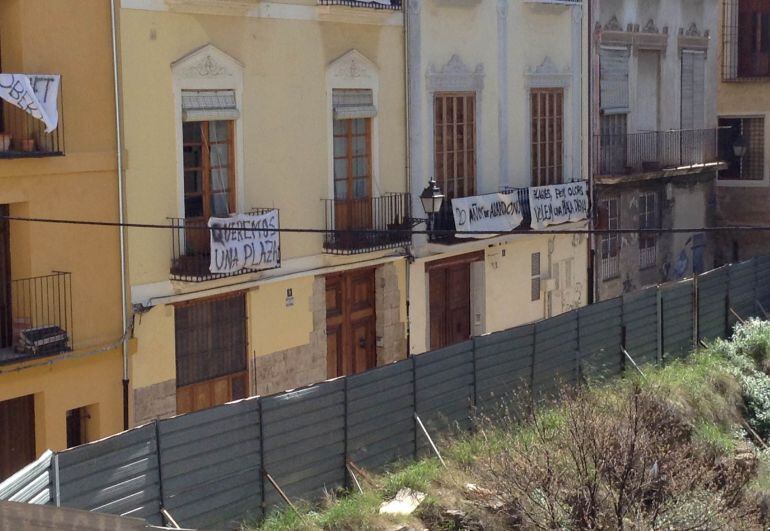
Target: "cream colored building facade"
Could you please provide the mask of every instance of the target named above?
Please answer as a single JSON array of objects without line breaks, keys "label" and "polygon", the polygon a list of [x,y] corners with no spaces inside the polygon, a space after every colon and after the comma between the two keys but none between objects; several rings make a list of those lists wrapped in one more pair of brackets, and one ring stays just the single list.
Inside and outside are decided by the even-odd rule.
[{"label": "cream colored building facade", "polygon": [[[131,358],[132,421],[135,425],[152,418],[205,407],[247,395],[269,394],[388,363],[406,357],[406,240],[390,241],[353,235],[352,239],[316,233],[280,233],[280,266],[260,271],[244,271],[222,278],[209,274],[206,250],[194,257],[193,218],[202,214],[195,183],[201,172],[210,180],[202,201],[215,211],[213,180],[224,171],[230,178],[228,214],[278,208],[281,228],[385,228],[404,225],[407,211],[403,16],[401,10],[328,5],[312,0],[257,2],[249,1],[123,0],[120,21],[128,215],[131,222],[165,224],[177,217],[181,230],[133,230],[129,235],[130,282],[135,313],[135,349]],[[225,127],[229,127],[229,159],[215,161],[217,139],[211,132]],[[195,115],[206,96],[222,97],[219,106]],[[216,336],[225,317],[228,338]],[[199,147],[202,128],[210,144]],[[205,151],[203,164],[190,161]],[[214,368],[223,355],[229,360]]]},{"label": "cream colored building facade", "polygon": [[[585,106],[584,47],[585,19],[581,2],[485,0],[411,0],[407,6],[411,194],[416,198],[432,176],[449,196],[439,131],[447,122],[440,117],[448,97],[463,103],[467,119],[473,122],[472,132],[464,134],[473,151],[455,176],[466,177],[465,190],[454,190],[454,197],[482,195],[546,184],[586,180]],[[445,317],[435,316],[441,300],[449,292],[449,299],[462,297],[452,286],[470,275],[471,336],[488,334],[562,313],[588,303],[587,238],[583,235],[533,235],[522,233],[470,241],[415,237],[414,262],[410,269],[410,354],[416,354],[453,342],[452,331],[458,326],[450,302]],[[551,94],[561,120],[554,127],[560,139],[558,158],[563,168],[546,182],[539,182],[533,150],[534,105]],[[552,227],[566,230],[587,228],[587,221]]]}]

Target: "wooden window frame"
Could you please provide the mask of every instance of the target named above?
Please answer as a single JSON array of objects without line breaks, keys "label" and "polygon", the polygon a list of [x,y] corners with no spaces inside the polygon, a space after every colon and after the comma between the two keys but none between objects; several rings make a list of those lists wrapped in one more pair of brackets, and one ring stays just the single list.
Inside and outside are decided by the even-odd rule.
[{"label": "wooden window frame", "polygon": [[[200,122],[184,122],[182,130],[183,140],[182,144],[183,150],[188,147],[199,147],[201,155],[201,166],[186,166],[183,158],[183,178],[185,217],[195,219],[201,218],[206,219],[212,217],[212,208],[211,203],[213,196],[211,184],[211,175],[212,167],[210,158],[211,146],[209,139],[209,128],[212,121],[202,121]],[[236,200],[235,135],[235,120],[221,120],[228,123],[228,138],[226,142],[219,142],[215,144],[228,144],[228,208],[231,213],[237,211]],[[185,186],[186,174],[192,171],[199,171],[201,175],[202,190],[200,192],[188,193]],[[200,126],[201,142],[190,142],[184,140],[184,129],[186,124],[194,124]],[[190,216],[186,207],[188,198],[201,196],[203,216]]]},{"label": "wooden window frame", "polygon": [[[620,273],[619,262],[621,241],[618,233],[602,235],[600,241],[600,257],[602,264],[601,272],[603,281],[611,280],[619,277]],[[605,214],[606,220],[605,230],[618,230],[620,227],[620,199],[617,197],[607,197],[600,200],[600,208]],[[610,267],[611,262],[614,267]]]},{"label": "wooden window frame", "polygon": [[[337,197],[337,191],[336,182],[346,180],[346,196],[343,200],[362,199],[372,198],[373,169],[372,134],[372,118],[359,118],[357,119],[334,119],[332,128],[333,138],[333,143],[338,138],[346,138],[346,153],[342,156],[337,156],[333,151],[333,193],[335,199],[342,199]],[[354,182],[358,177],[353,176],[354,161],[361,156],[355,156],[353,146],[353,139],[360,136],[353,134],[353,123],[357,120],[365,120],[365,145],[367,161],[367,193],[365,197],[359,198],[354,198],[353,192],[354,186]],[[347,170],[347,174],[345,179],[338,178],[336,171],[336,160],[346,160]],[[335,128],[336,121],[345,124],[345,135],[336,135]]]},{"label": "wooden window frame", "polygon": [[[658,192],[654,191],[640,192],[639,201],[639,229],[650,229],[659,228],[660,217],[659,198]],[[641,270],[655,267],[657,264],[657,234],[651,234],[645,233],[639,235],[638,243],[639,243],[640,260],[639,265]]]},{"label": "wooden window frame", "polygon": [[[434,173],[436,181],[446,195],[448,199],[472,196],[476,194],[477,161],[477,97],[475,91],[457,92],[443,92],[435,92],[433,97],[434,115]],[[457,113],[453,111],[453,121],[447,121],[447,103],[450,99],[454,99],[456,104],[458,100],[462,102],[463,110],[463,123],[456,120]],[[464,175],[461,180],[458,176],[458,156],[462,154],[463,171]],[[463,133],[463,146],[458,146],[458,132],[461,126]],[[449,174],[446,170],[451,165],[447,162],[452,155],[452,164],[451,187]],[[462,190],[458,192],[459,184],[462,179]],[[472,112],[468,113],[470,102],[472,107]],[[438,113],[439,105],[442,105],[442,112]]]},{"label": "wooden window frame", "polygon": [[[530,138],[532,186],[544,186],[564,183],[564,127],[565,123],[564,104],[565,92],[563,88],[531,88],[530,93],[530,113],[531,133]],[[552,137],[549,133],[550,128],[557,134]]]}]

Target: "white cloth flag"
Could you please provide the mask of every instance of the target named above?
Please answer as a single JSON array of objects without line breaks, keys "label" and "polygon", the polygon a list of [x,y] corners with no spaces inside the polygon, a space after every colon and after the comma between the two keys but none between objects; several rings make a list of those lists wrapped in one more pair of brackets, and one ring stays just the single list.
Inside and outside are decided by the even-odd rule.
[{"label": "white cloth flag", "polygon": [[[523,220],[522,210],[517,193],[509,194],[498,193],[469,197],[452,199],[452,207],[456,231],[455,236],[459,238],[488,238],[494,236],[494,233],[504,233],[512,231],[518,227]],[[466,232],[479,232],[488,230],[489,234],[462,234]]]},{"label": "white cloth flag", "polygon": [[242,214],[234,215],[228,218],[210,218],[208,224],[210,231],[210,247],[211,251],[210,266],[210,272],[227,274],[232,273],[245,269],[266,269],[278,267],[280,263],[279,219],[277,209],[262,215]]},{"label": "white cloth flag", "polygon": [[547,226],[588,219],[588,187],[585,181],[575,182],[557,185],[529,188],[529,196],[531,215],[531,228],[537,230],[544,230]]},{"label": "white cloth flag", "polygon": [[44,123],[46,133],[50,133],[58,127],[58,114],[57,103],[60,80],[60,75],[0,74],[0,98],[23,110]]}]

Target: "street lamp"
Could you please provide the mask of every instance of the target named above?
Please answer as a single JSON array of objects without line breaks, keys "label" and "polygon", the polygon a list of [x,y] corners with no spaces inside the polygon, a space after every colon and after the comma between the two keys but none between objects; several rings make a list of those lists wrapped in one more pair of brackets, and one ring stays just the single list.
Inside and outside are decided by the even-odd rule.
[{"label": "street lamp", "polygon": [[442,206],[445,196],[444,194],[438,186],[435,179],[431,178],[428,184],[419,196],[424,210],[428,217],[428,230],[432,230],[433,220],[436,213],[439,212]]},{"label": "street lamp", "polygon": [[742,134],[739,134],[738,138],[735,141],[733,145],[733,152],[737,158],[742,159],[746,155],[748,150],[748,146],[746,141]]}]

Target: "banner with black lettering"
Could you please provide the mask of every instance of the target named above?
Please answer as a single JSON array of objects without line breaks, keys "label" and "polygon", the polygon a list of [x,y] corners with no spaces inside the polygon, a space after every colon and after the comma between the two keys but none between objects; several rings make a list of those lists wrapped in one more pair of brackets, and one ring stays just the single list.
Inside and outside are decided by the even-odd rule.
[{"label": "banner with black lettering", "polygon": [[[452,208],[455,222],[456,238],[487,238],[492,236],[496,233],[502,233],[509,232],[517,228],[523,220],[523,215],[518,193],[507,194],[498,193],[469,197],[452,199]],[[487,234],[462,234],[464,233],[481,231],[488,232]]]},{"label": "banner with black lettering", "polygon": [[210,245],[211,249],[210,272],[214,274],[227,274],[237,272],[244,269],[253,269],[258,270],[275,268],[280,266],[280,247],[278,210],[273,210],[267,213],[259,215],[245,214],[239,214],[226,218],[210,218],[208,224],[210,231]]},{"label": "banner with black lettering", "polygon": [[583,220],[588,218],[588,186],[586,181],[580,181],[557,185],[529,188],[529,197],[532,221],[531,228],[537,230],[544,230],[547,226]]},{"label": "banner with black lettering", "polygon": [[57,103],[60,81],[60,75],[52,75],[0,74],[0,98],[21,109],[45,124],[45,132],[50,133],[57,128],[59,121]]}]

